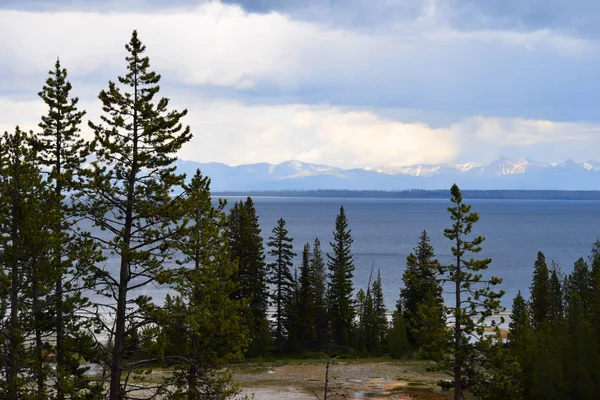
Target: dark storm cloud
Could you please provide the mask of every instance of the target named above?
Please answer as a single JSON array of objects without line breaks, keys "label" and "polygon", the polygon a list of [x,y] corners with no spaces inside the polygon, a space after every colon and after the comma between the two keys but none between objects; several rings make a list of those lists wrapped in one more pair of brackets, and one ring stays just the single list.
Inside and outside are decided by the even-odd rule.
[{"label": "dark storm cloud", "polygon": [[284,12],[298,18],[348,26],[378,28],[406,20],[413,20],[424,13],[435,9],[439,16],[454,27],[460,29],[498,29],[521,30],[554,29],[567,32],[577,36],[592,36],[600,33],[600,1],[596,0],[411,0],[391,1],[387,0],[223,0],[224,3],[238,4],[248,11],[265,13],[271,11]]}]

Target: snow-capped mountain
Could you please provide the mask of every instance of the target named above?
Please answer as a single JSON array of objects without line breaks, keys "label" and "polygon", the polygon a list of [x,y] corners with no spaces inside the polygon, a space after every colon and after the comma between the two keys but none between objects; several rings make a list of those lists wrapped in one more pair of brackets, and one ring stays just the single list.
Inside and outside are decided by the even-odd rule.
[{"label": "snow-capped mountain", "polygon": [[487,164],[474,163],[450,164],[424,164],[405,166],[374,166],[365,168],[345,169],[325,165],[306,163],[294,160],[283,162],[278,164],[260,163],[231,166],[220,163],[201,163],[179,160],[177,164],[179,171],[191,176],[197,168],[211,178],[213,191],[338,189],[361,190],[445,189],[455,183],[465,189],[535,189],[558,190],[600,190],[600,162],[593,160],[582,163],[577,163],[571,160],[560,163],[546,163],[524,158],[515,161],[502,157]]}]

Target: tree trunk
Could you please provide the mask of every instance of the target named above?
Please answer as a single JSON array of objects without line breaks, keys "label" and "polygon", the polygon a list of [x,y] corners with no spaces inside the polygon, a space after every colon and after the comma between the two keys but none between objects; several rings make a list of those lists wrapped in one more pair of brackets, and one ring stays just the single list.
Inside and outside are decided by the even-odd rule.
[{"label": "tree trunk", "polygon": [[[65,350],[64,346],[65,338],[64,316],[63,309],[63,284],[62,279],[63,273],[62,269],[61,244],[59,241],[55,249],[55,260],[58,276],[55,285],[55,296],[56,302],[55,306],[56,316],[56,362],[57,376],[55,388],[56,388],[56,400],[65,400],[63,373],[64,375],[65,355],[64,357]],[[55,226],[55,233],[61,238],[61,223],[62,213],[61,207],[62,185],[62,164],[61,160],[62,140],[60,118],[57,121],[57,137],[56,160],[56,184],[55,191],[57,206],[59,213],[58,220]]]},{"label": "tree trunk", "polygon": [[134,85],[133,122],[133,132],[132,166],[128,177],[126,209],[120,270],[120,277],[119,281],[115,330],[110,383],[109,400],[121,400],[123,396],[121,385],[121,375],[123,368],[123,356],[125,335],[126,313],[127,296],[130,276],[129,270],[130,266],[130,257],[128,252],[130,251],[131,233],[133,222],[133,212],[134,190],[138,166],[137,152],[138,146],[138,112],[137,108],[138,104],[138,86],[137,71],[134,71]]},{"label": "tree trunk", "polygon": [[[64,370],[63,370],[65,362],[64,353],[64,342],[65,334],[63,308],[63,292],[62,277],[57,279],[55,291],[56,301],[56,363],[57,370],[56,393],[56,400],[63,400],[65,399],[63,378]],[[60,257],[58,263],[60,266]]]},{"label": "tree trunk", "polygon": [[199,399],[198,386],[198,372],[197,363],[199,358],[198,355],[198,349],[197,338],[194,332],[191,339],[193,357],[190,366],[188,373],[188,400],[195,400]]},{"label": "tree trunk", "polygon": [[123,370],[123,357],[125,333],[126,311],[128,275],[129,264],[125,256],[122,254],[120,272],[120,283],[118,291],[117,308],[115,320],[114,347],[112,353],[112,361],[110,379],[109,400],[118,400],[122,399],[121,380],[121,374]]},{"label": "tree trunk", "polygon": [[[17,205],[13,203],[13,211],[11,233],[13,252],[11,262],[11,272],[12,276],[10,294],[10,326],[8,363],[6,375],[8,386],[8,400],[18,400],[18,392],[17,381],[19,369],[19,357],[18,353],[19,347],[19,339],[22,333],[18,318],[19,312],[19,265],[20,241],[18,235],[17,221],[21,218],[21,214]],[[18,188],[18,181],[16,185]]]},{"label": "tree trunk", "polygon": [[37,390],[39,398],[42,398],[44,394],[45,382],[45,375],[43,372],[43,355],[42,351],[43,345],[42,340],[41,321],[39,299],[39,288],[38,275],[36,269],[35,259],[31,266],[32,270],[31,273],[32,297],[32,307],[34,324],[35,338],[35,350],[36,364],[34,370],[36,377]]},{"label": "tree trunk", "polygon": [[[456,249],[457,253],[456,260],[456,266],[455,307],[455,346],[454,385],[454,400],[463,400],[462,391],[462,357],[460,354],[462,346],[461,311],[461,285],[462,281],[461,272],[461,258],[460,254],[461,248],[461,243],[460,238],[457,233],[456,244]],[[458,224],[461,221],[457,221]]]}]

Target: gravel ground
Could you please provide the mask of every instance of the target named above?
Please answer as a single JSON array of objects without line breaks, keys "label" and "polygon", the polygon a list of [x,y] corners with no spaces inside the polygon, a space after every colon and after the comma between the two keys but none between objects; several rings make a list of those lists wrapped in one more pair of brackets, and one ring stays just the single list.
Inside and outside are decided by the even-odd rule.
[{"label": "gravel ground", "polygon": [[[330,368],[330,380],[328,400],[353,399],[446,399],[451,397],[439,392],[436,383],[443,375],[426,372],[427,363],[419,361],[403,361],[393,362],[383,361],[375,362],[338,360]],[[297,361],[289,364],[277,363],[267,363],[249,364],[242,367],[233,376],[244,388],[244,394],[254,394],[256,400],[294,399],[299,400],[317,399],[313,392],[322,397],[325,368],[324,364],[315,361],[301,362]]]}]

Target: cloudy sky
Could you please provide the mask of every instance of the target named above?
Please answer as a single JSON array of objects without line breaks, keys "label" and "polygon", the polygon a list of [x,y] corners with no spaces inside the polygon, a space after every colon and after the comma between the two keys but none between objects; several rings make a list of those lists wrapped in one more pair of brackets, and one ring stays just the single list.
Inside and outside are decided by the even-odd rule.
[{"label": "cloudy sky", "polygon": [[180,0],[0,0],[0,129],[35,128],[45,108],[36,95],[58,55],[69,73],[74,93],[88,112],[88,119],[97,120],[101,112],[96,94],[125,70],[125,45],[133,29],[138,30],[154,69],[162,75],[161,94],[171,98],[173,107],[189,109],[187,120],[195,137],[180,153],[181,158],[199,161],[217,161],[233,164],[294,159],[345,167],[477,161],[486,163],[500,156],[551,161],[600,159],[600,3],[596,0],[281,0]]}]

